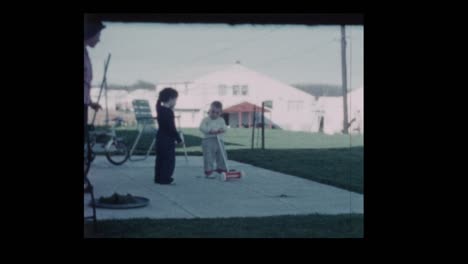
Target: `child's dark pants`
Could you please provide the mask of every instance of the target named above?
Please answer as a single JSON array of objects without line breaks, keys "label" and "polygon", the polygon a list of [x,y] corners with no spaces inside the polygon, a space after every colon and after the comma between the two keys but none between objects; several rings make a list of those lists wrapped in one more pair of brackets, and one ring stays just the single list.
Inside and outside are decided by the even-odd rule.
[{"label": "child's dark pants", "polygon": [[175,143],[173,137],[169,137],[161,134],[157,134],[156,139],[156,153],[155,176],[155,182],[162,183],[170,183],[172,180],[172,176],[174,171],[175,165]]}]

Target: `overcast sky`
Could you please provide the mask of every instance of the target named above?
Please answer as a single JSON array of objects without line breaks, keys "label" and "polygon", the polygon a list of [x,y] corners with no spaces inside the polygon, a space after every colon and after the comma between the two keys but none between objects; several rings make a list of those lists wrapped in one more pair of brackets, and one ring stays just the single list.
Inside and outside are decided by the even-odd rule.
[{"label": "overcast sky", "polygon": [[[154,83],[194,68],[222,64],[229,64],[239,60],[242,65],[288,84],[299,83],[341,84],[341,34],[339,26],[261,25],[255,26],[249,25],[231,26],[223,24],[171,24],[149,23],[107,23],[101,35],[101,41],[94,49],[89,48],[94,73],[93,84],[101,83],[104,61],[108,54],[113,53],[107,78],[110,84],[134,84],[138,79]],[[346,33],[349,38],[347,47],[348,73],[351,78],[351,88],[357,88],[363,85],[363,26],[346,26]]]}]

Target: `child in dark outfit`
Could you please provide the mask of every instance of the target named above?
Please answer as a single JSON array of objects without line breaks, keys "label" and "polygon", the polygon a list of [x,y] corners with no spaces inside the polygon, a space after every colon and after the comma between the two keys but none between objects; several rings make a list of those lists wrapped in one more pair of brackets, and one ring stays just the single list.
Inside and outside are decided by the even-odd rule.
[{"label": "child in dark outfit", "polygon": [[174,180],[172,176],[175,166],[175,141],[179,144],[182,142],[181,138],[175,127],[174,113],[172,109],[174,108],[178,96],[178,92],[171,88],[164,88],[159,94],[156,106],[157,116],[157,120],[159,128],[156,137],[156,152],[155,175],[154,182],[160,184],[171,184]]}]

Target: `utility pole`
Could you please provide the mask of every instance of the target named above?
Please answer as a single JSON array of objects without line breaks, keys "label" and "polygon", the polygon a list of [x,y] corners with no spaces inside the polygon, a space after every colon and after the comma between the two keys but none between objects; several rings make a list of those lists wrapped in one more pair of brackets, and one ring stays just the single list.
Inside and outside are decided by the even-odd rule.
[{"label": "utility pole", "polygon": [[265,106],[265,102],[262,102],[262,114],[261,118],[262,126],[262,150],[266,149],[265,148],[265,135],[264,131],[265,127],[264,116]]},{"label": "utility pole", "polygon": [[344,112],[343,127],[343,132],[344,134],[348,134],[348,115],[347,110],[348,112],[347,101],[347,76],[346,71],[347,73],[346,64],[346,42],[345,25],[341,25],[341,46],[342,68],[342,77],[343,99],[343,108]]},{"label": "utility pole", "polygon": [[256,125],[256,106],[254,106],[253,111],[254,111],[253,118],[252,135],[251,144],[251,148],[253,151],[254,147],[254,141]]}]

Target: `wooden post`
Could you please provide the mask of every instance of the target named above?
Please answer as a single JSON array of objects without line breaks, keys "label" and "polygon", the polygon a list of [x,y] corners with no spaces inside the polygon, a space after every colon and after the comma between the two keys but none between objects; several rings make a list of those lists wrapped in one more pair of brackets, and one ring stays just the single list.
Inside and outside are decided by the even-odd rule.
[{"label": "wooden post", "polygon": [[238,125],[240,129],[242,126],[242,112],[238,112]]},{"label": "wooden post", "polygon": [[254,141],[256,121],[256,107],[255,105],[253,109],[254,109],[253,121],[252,132],[251,148],[252,150],[254,147]]},{"label": "wooden post", "polygon": [[264,102],[262,102],[262,150],[266,149],[265,148],[265,139],[264,130],[265,126],[264,121]]}]

